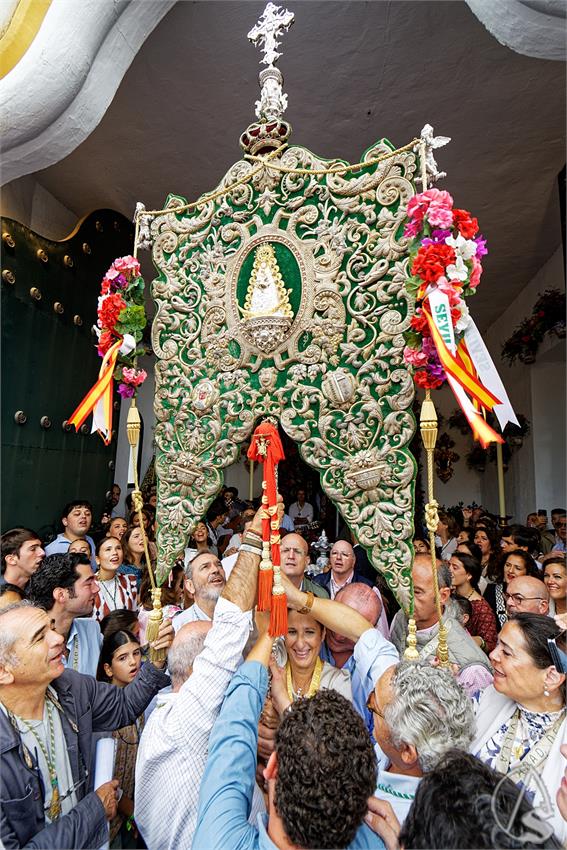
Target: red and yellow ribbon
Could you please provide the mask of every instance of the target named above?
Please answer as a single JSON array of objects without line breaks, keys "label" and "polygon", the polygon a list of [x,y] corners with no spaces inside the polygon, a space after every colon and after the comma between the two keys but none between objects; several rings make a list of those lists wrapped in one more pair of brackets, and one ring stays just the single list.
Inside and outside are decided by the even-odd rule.
[{"label": "red and yellow ribbon", "polygon": [[105,444],[109,445],[112,433],[113,395],[113,375],[119,351],[123,341],[121,336],[105,354],[99,372],[98,380],[89,391],[80,403],[68,421],[78,431],[90,413],[94,413],[93,430],[97,429]]},{"label": "red and yellow ribbon", "polygon": [[493,409],[495,405],[501,404],[500,400],[481,383],[465,343],[461,341],[457,347],[456,354],[453,355],[447,346],[433,319],[428,305],[424,304],[422,309],[427,321],[440,360],[447,375],[448,381],[470,425],[474,435],[485,449],[490,442],[504,443],[503,438],[494,431],[485,420],[484,416],[486,411]]}]

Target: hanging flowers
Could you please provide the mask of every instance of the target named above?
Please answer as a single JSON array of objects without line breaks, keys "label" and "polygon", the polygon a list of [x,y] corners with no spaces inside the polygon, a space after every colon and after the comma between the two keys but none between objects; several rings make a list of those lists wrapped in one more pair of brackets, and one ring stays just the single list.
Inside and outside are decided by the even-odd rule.
[{"label": "hanging flowers", "polygon": [[517,359],[526,365],[535,362],[538,349],[547,334],[553,332],[562,339],[565,335],[565,293],[553,288],[540,294],[533,308],[531,316],[523,320],[510,337],[505,342],[502,349],[502,358],[507,360],[511,366]]},{"label": "hanging flowers", "polygon": [[432,188],[411,198],[408,204],[404,236],[409,239],[409,275],[405,283],[406,289],[415,299],[415,310],[405,335],[404,362],[413,368],[415,385],[425,389],[435,389],[448,381],[476,438],[484,445],[501,439],[480,414],[494,409],[502,429],[508,421],[516,422],[515,416],[501,381],[464,300],[476,291],[482,274],[481,258],[487,254],[486,241],[479,233],[478,221],[467,210],[454,208],[453,199],[448,192]]},{"label": "hanging flowers", "polygon": [[[146,321],[144,302],[144,281],[140,274],[140,265],[137,259],[132,256],[116,258],[106,273],[101,285],[101,293],[98,303],[98,320],[95,329],[98,336],[98,353],[102,358],[120,338],[124,341],[119,350],[114,376],[116,380],[121,381],[118,390],[123,397],[132,397],[147,375],[143,370],[135,370],[135,358],[142,352],[136,350],[137,343],[141,340]],[[129,378],[124,377],[125,372],[129,374]]]},{"label": "hanging flowers", "polygon": [[97,323],[94,328],[98,338],[97,349],[102,362],[97,381],[80,403],[68,421],[78,430],[89,415],[93,414],[92,432],[98,431],[106,444],[110,442],[112,431],[112,411],[113,379],[119,381],[118,391],[123,398],[132,398],[147,376],[146,372],[136,367],[137,357],[145,351],[137,347],[147,322],[144,304],[144,281],[140,273],[140,263],[131,255],[115,259],[106,273],[101,284],[101,294],[98,300]]},{"label": "hanging flowers", "polygon": [[487,254],[486,242],[482,236],[478,236],[478,221],[468,211],[454,208],[452,196],[448,192],[432,188],[411,198],[407,210],[408,221],[403,235],[412,239],[409,245],[411,277],[406,281],[407,290],[416,296],[416,309],[411,321],[411,329],[405,335],[404,361],[415,368],[414,379],[418,386],[433,389],[442,385],[447,378],[431,335],[430,326],[423,308],[425,300],[434,289],[447,296],[454,330],[461,336],[470,320],[464,298],[476,291],[482,272],[481,257]]}]

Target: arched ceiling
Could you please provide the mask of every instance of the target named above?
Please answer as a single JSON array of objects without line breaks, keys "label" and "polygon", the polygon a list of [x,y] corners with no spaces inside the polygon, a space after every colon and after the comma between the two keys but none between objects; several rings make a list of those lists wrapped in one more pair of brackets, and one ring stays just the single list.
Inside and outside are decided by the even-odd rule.
[{"label": "arched ceiling", "polygon": [[[290,102],[286,115],[293,127],[292,142],[303,145],[323,156],[358,161],[362,152],[381,136],[401,146],[418,134],[425,122],[431,123],[437,133],[453,137],[451,144],[438,152],[438,163],[449,175],[439,186],[452,192],[457,204],[478,216],[490,250],[481,287],[470,306],[481,328],[491,324],[561,243],[557,176],[565,161],[565,69],[563,63],[521,56],[497,42],[462,1],[404,0],[400,2],[289,2],[284,4],[295,13],[295,24],[283,38],[283,56],[279,63]],[[264,2],[178,2],[152,31],[132,62],[99,126],[70,154],[34,177],[79,217],[99,207],[112,207],[131,217],[138,199],[149,208],[160,208],[170,191],[192,199],[215,187],[231,163],[240,158],[238,136],[254,118],[259,54],[245,36],[264,9]]]}]

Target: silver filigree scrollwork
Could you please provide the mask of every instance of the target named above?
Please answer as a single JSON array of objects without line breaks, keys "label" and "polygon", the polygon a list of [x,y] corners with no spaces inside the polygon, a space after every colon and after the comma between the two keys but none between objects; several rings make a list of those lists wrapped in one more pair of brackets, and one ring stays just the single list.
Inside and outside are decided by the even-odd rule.
[{"label": "silver filigree scrollwork", "polygon": [[[235,461],[259,418],[271,414],[298,444],[303,459],[320,473],[321,485],[404,605],[409,599],[415,462],[408,448],[416,427],[412,413],[413,381],[403,362],[404,334],[414,311],[405,290],[407,240],[403,236],[404,207],[414,191],[416,156],[412,151],[400,152],[377,164],[372,160],[394,149],[385,139],[365,153],[364,168],[339,175],[321,173],[339,161],[328,162],[298,146],[287,148],[274,162],[311,171],[307,174],[281,173],[267,166],[251,181],[186,213],[175,212],[184,202],[180,197],[170,197],[168,211],[152,220],[153,257],[159,273],[152,287],[157,309],[152,335],[156,357],[156,443],[157,449],[159,578],[163,579],[222,484],[224,469]],[[220,186],[228,187],[251,171],[249,162],[239,161],[224,176]],[[264,245],[276,259],[271,274],[258,283],[258,263]],[[245,299],[255,284],[267,287],[265,297]],[[282,332],[270,332],[270,317],[287,319],[276,324]],[[251,318],[271,337],[252,332]]]}]

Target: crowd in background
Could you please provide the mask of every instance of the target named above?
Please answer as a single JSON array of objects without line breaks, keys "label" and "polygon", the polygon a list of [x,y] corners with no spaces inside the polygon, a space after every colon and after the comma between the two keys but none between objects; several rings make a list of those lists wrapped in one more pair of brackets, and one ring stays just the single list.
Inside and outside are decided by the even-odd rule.
[{"label": "crowd in background", "polygon": [[[38,846],[100,846],[109,822],[111,847],[379,847],[556,846],[567,837],[567,807],[565,694],[567,605],[565,509],[531,513],[523,524],[502,525],[480,506],[440,510],[434,553],[443,618],[440,624],[432,576],[432,555],[425,529],[415,529],[413,583],[418,663],[403,662],[409,617],[344,525],[325,553],[318,523],[318,499],[300,486],[280,509],[281,557],[289,609],[287,636],[273,643],[261,612],[254,615],[257,570],[261,551],[258,505],[240,498],[236,488],[224,488],[194,530],[162,585],[163,623],[151,646],[167,650],[167,675],[147,658],[152,584],[148,567],[156,568],[156,493],[145,492],[141,516],[114,484],[104,513],[95,523],[91,503],[77,498],[61,510],[61,533],[44,542],[29,528],[14,528],[2,534],[2,576],[0,582],[0,738],[4,738],[1,838],[8,847],[24,846],[38,834]],[[87,757],[105,731],[116,739],[114,780],[94,790]],[[532,815],[531,805],[544,808],[547,799],[554,815],[539,822],[539,839],[503,827],[505,814]],[[27,675],[28,633],[36,627],[44,646],[44,664],[36,659],[36,679]],[[440,667],[437,649],[441,623],[446,627],[450,670]],[[482,792],[497,797],[503,822],[478,801]],[[70,674],[76,702],[68,717],[65,684]],[[475,821],[487,832],[479,839]]]}]

